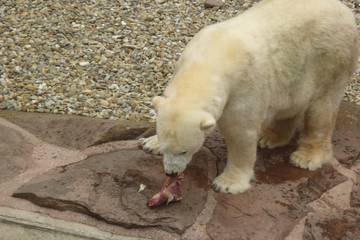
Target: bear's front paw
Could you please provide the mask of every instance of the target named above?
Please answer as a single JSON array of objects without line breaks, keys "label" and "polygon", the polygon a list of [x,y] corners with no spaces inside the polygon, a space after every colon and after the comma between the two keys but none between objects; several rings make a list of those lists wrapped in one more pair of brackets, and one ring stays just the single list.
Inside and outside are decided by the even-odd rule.
[{"label": "bear's front paw", "polygon": [[233,194],[242,193],[249,189],[251,186],[250,182],[251,178],[250,176],[244,176],[244,175],[236,177],[230,177],[223,173],[220,176],[216,177],[213,183],[212,187],[214,191],[218,192],[229,193]]},{"label": "bear's front paw", "polygon": [[160,150],[160,146],[159,144],[157,135],[152,136],[147,138],[143,138],[139,140],[142,148],[144,151],[152,154],[159,155],[161,154]]}]

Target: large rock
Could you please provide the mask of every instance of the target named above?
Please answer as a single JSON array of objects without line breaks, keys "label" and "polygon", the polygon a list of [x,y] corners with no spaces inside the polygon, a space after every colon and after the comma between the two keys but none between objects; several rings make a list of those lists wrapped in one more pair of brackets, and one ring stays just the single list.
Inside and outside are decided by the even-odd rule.
[{"label": "large rock", "polygon": [[337,171],[331,166],[323,166],[320,170],[316,171],[312,176],[308,178],[306,182],[299,184],[296,190],[298,194],[298,199],[300,203],[308,203],[317,199],[325,192],[330,189],[343,182],[347,180],[348,178],[344,176]]},{"label": "large rock", "polygon": [[304,234],[302,239],[317,240],[355,240],[360,239],[360,211],[355,209],[351,209],[343,212],[344,213],[333,212],[326,214],[316,215],[312,215],[306,220]]},{"label": "large rock", "polygon": [[[285,239],[302,239],[303,234],[308,239],[320,239],[323,233],[325,237],[342,235],[351,237],[343,239],[356,239],[358,219],[359,199],[359,184],[352,185],[359,158],[360,108],[343,102],[339,115],[334,135],[335,155],[342,165],[328,166],[316,171],[308,171],[289,165],[289,156],[296,148],[296,141],[286,147],[270,150],[259,150],[255,169],[256,178],[251,189],[243,194],[235,195],[208,193],[209,178],[207,161],[216,161],[217,173],[220,174],[226,163],[226,147],[220,132],[216,132],[205,142],[205,147],[195,158],[188,170],[184,186],[185,192],[183,201],[169,206],[150,210],[145,205],[146,200],[159,189],[164,175],[160,158],[146,154],[136,148],[135,144],[128,144],[132,141],[117,142],[115,147],[124,146],[115,152],[103,154],[101,150],[111,151],[110,144],[97,147],[99,154],[77,163],[56,168],[33,179],[17,190],[14,196],[26,199],[40,206],[83,213],[105,222],[129,228],[139,228],[144,234],[156,230],[180,238],[176,233],[183,233],[187,227],[191,226],[185,234],[186,239],[217,239],[230,240],[247,239],[262,240]],[[94,144],[94,140],[87,135],[85,144],[80,141],[71,144],[81,148]],[[141,183],[148,186],[141,194],[136,191]],[[327,209],[332,213],[328,216],[322,216]],[[153,130],[148,130],[142,135],[150,135]],[[95,125],[99,131],[103,131],[101,125]],[[335,229],[330,228],[334,223],[338,227]],[[301,226],[305,221],[305,233]],[[77,128],[83,127],[79,122]],[[46,207],[40,210],[49,211]],[[82,151],[88,154],[92,151]],[[172,239],[167,237],[157,239]],[[36,128],[30,131],[37,132]]]},{"label": "large rock", "polygon": [[279,239],[284,239],[289,233],[301,218],[305,216],[310,210],[306,205],[311,201],[320,197],[324,192],[348,179],[339,173],[330,166],[325,167],[317,171],[312,172],[294,167],[288,163],[289,154],[294,149],[293,145],[288,147],[279,149],[272,151],[260,151],[258,157],[256,168],[256,181],[251,189],[242,194],[236,195],[231,195],[219,194],[217,198],[218,203],[216,207],[212,218],[207,226],[207,233],[213,239],[222,239],[226,240],[239,239],[254,239],[258,240]]},{"label": "large rock", "polygon": [[153,127],[153,125],[148,123],[139,123],[122,120],[115,121],[115,120],[100,119],[90,118],[72,115],[61,115],[41,113],[31,113],[4,111],[0,112],[0,117],[1,117],[23,128],[44,141],[63,147],[75,149],[83,149],[87,147],[111,141],[128,140],[140,137]]},{"label": "large rock", "polygon": [[350,168],[356,161],[360,161],[360,107],[354,104],[346,102],[343,102],[340,108],[337,119],[335,132],[333,137],[334,149],[335,155],[338,161],[346,167]]},{"label": "large rock", "polygon": [[357,173],[357,177],[356,181],[353,186],[353,188],[351,194],[350,205],[353,207],[359,208],[360,210],[360,173]]},{"label": "large rock", "polygon": [[[94,156],[77,163],[57,168],[35,178],[17,190],[13,196],[26,199],[40,206],[62,210],[69,210],[84,213],[109,223],[120,225],[127,228],[159,227],[165,230],[180,233],[193,224],[197,216],[204,207],[207,197],[208,185],[208,161],[214,161],[214,157],[205,149],[201,150],[194,158],[185,173],[185,181],[183,185],[184,199],[179,203],[174,203],[169,206],[151,209],[146,206],[146,201],[159,190],[164,178],[162,163],[160,158],[145,153],[135,147],[119,151]],[[146,184],[145,190],[140,193],[138,191],[140,184]]]},{"label": "large rock", "polygon": [[33,149],[32,143],[25,139],[23,135],[19,132],[13,129],[7,127],[0,124],[0,184],[6,181],[10,178],[15,176],[25,171],[30,166],[33,164],[31,157]]}]

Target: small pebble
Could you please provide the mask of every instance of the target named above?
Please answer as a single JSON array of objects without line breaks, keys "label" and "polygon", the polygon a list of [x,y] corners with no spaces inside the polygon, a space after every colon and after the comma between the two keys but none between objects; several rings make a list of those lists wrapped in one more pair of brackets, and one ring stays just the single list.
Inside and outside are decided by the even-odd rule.
[{"label": "small pebble", "polygon": [[225,2],[225,0],[205,0],[204,5],[206,8],[219,7],[223,6]]},{"label": "small pebble", "polygon": [[90,63],[86,61],[79,62],[79,65],[82,66],[86,66],[90,65]]},{"label": "small pebble", "polygon": [[143,191],[144,189],[145,191],[146,185],[142,184],[141,184],[140,183],[138,191],[139,193]]}]

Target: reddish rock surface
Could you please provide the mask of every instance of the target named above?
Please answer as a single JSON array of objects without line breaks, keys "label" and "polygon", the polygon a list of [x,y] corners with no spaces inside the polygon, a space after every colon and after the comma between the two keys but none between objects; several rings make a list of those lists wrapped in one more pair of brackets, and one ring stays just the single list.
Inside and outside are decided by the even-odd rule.
[{"label": "reddish rock surface", "polygon": [[309,240],[356,240],[360,239],[360,211],[352,209],[339,213],[333,212],[326,215],[312,215],[306,220],[304,234],[302,239]]},{"label": "reddish rock surface", "polygon": [[353,186],[351,194],[351,198],[350,203],[351,207],[355,207],[360,209],[360,174],[357,174],[357,178],[356,181]]},{"label": "reddish rock surface", "polygon": [[[146,202],[152,195],[158,191],[162,183],[164,176],[161,159],[145,153],[141,150],[135,149],[128,149],[94,156],[77,163],[57,168],[35,178],[23,186],[14,193],[15,197],[24,198],[38,205],[64,211],[69,210],[84,213],[106,222],[123,226],[128,228],[153,227],[159,227],[168,231],[182,232],[188,227],[193,224],[197,216],[203,208],[206,200],[209,183],[207,166],[209,161],[214,161],[212,155],[205,149],[199,152],[192,163],[186,171],[183,186],[184,198],[181,202],[153,209],[147,207]],[[140,184],[146,185],[145,190],[140,193],[138,191]]]},{"label": "reddish rock surface", "polygon": [[61,115],[38,113],[29,113],[4,111],[0,113],[0,117],[1,117],[17,125],[33,134],[37,137],[49,143],[68,148],[75,149],[84,149],[87,147],[107,142],[134,139],[140,137],[153,126],[153,124],[143,123],[136,123],[123,120],[113,121],[115,120],[97,119],[71,115]]},{"label": "reddish rock surface", "polygon": [[207,233],[213,239],[235,240],[236,239],[254,239],[258,240],[275,239],[284,239],[289,233],[301,218],[305,216],[310,210],[307,206],[308,203],[318,198],[326,191],[348,179],[330,166],[325,167],[317,171],[313,172],[308,171],[291,166],[288,162],[288,157],[293,147],[279,149],[275,151],[260,151],[258,158],[256,169],[257,180],[253,187],[248,191],[242,194],[236,195],[219,194],[217,198],[218,203],[214,212],[213,217],[207,226]]},{"label": "reddish rock surface", "polygon": [[343,102],[339,111],[337,121],[335,132],[334,137],[333,135],[334,150],[337,160],[341,163],[346,167],[350,168],[356,161],[360,161],[360,107],[351,103]]},{"label": "reddish rock surface", "polygon": [[14,177],[28,169],[33,163],[30,157],[32,153],[33,149],[33,144],[24,138],[24,137],[21,133],[7,127],[0,125],[0,180],[0,184],[8,180],[9,178]]},{"label": "reddish rock surface", "polygon": [[[194,159],[185,176],[183,201],[156,209],[146,208],[146,201],[158,191],[164,178],[161,157],[149,155],[138,149],[136,141],[113,141],[151,135],[154,131],[150,126],[139,123],[121,124],[111,121],[56,115],[0,112],[0,173],[0,206],[5,206],[39,212],[57,218],[85,223],[115,233],[161,240],[206,240],[213,239],[230,240],[249,239],[253,240],[304,239],[358,239],[360,202],[359,176],[360,132],[360,107],[343,102],[340,110],[334,136],[335,154],[341,164],[328,165],[321,169],[313,172],[297,168],[289,164],[289,156],[296,147],[296,139],[289,146],[271,150],[259,150],[256,166],[256,178],[251,189],[243,194],[231,195],[215,193],[207,188],[214,177],[214,172],[220,174],[226,162],[226,146],[220,133],[216,132],[207,139],[204,148]],[[140,183],[147,185],[143,192],[137,193]],[[1,119],[1,116],[11,121],[14,125]]]},{"label": "reddish rock surface", "polygon": [[316,171],[313,175],[306,180],[306,182],[299,184],[296,190],[299,195],[298,200],[299,203],[308,203],[317,199],[320,198],[323,193],[341,183],[349,179],[344,176],[337,171],[331,166],[325,166],[320,169]]}]

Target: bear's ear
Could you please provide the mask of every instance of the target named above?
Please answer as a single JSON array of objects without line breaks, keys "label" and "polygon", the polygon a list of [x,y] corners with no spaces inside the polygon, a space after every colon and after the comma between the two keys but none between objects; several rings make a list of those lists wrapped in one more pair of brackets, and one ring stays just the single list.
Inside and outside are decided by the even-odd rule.
[{"label": "bear's ear", "polygon": [[201,121],[200,125],[200,129],[204,131],[208,131],[213,129],[214,128],[216,124],[216,120],[210,115],[208,116],[207,116]]},{"label": "bear's ear", "polygon": [[166,98],[159,96],[157,96],[152,99],[152,103],[156,111],[158,111],[158,110],[163,103],[164,103],[165,99]]}]

